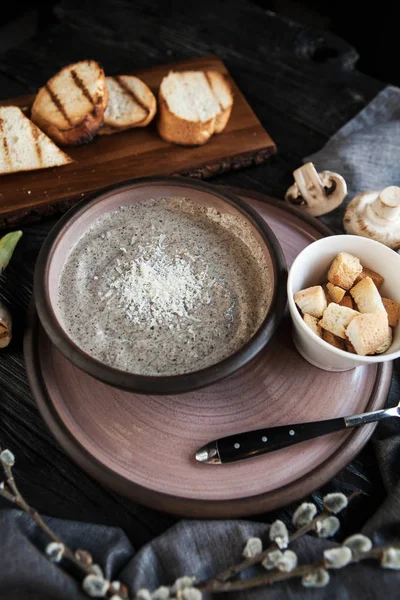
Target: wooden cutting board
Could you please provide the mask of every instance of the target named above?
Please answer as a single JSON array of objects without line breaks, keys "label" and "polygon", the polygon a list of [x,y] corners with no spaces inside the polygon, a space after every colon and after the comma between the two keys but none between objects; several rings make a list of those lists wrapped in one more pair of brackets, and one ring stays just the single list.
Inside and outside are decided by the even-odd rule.
[{"label": "wooden cutting board", "polygon": [[[156,67],[136,73],[157,93],[161,80],[170,70],[205,69],[214,69],[226,75],[234,92],[234,103],[232,113],[226,129],[221,134],[213,136],[209,142],[203,146],[187,148],[167,143],[159,137],[154,120],[148,127],[133,129],[113,135],[99,136],[87,145],[65,149],[75,162],[66,166],[0,176],[0,227],[15,225],[38,216],[65,210],[88,192],[128,179],[154,175],[183,174],[199,178],[206,178],[222,172],[261,163],[276,152],[276,146],[259,121],[230,75],[224,63],[215,56],[207,56]],[[0,105],[16,105],[22,107],[28,115],[34,95],[0,101]]]}]

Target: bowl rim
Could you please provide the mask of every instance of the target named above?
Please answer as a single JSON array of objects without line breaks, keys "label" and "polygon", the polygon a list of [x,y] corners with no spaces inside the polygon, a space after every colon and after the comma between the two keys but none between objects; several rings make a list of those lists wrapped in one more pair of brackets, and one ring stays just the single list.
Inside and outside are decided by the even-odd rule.
[{"label": "bowl rim", "polygon": [[[390,252],[397,254],[394,250],[375,240],[361,236],[345,234],[339,234],[316,240],[303,249],[297,256],[290,267],[287,280],[287,295],[291,316],[305,333],[318,345],[326,350],[330,350],[333,354],[356,362],[368,364],[379,363],[396,359],[400,356],[400,350],[373,356],[365,356],[351,353],[333,346],[315,334],[305,323],[301,317],[293,298],[293,278],[296,267],[303,253],[304,253],[316,244],[321,243],[325,240],[334,238],[351,239],[357,240],[359,244],[373,245],[388,250],[388,257]],[[399,262],[400,267],[400,255],[398,255]]]},{"label": "bowl rim", "polygon": [[[184,393],[210,385],[232,374],[256,356],[268,342],[278,327],[286,307],[286,294],[287,266],[280,244],[272,230],[256,210],[230,192],[223,191],[205,182],[178,176],[165,177],[158,176],[133,179],[110,185],[92,193],[79,202],[60,218],[47,237],[39,253],[34,272],[34,299],[39,318],[47,334],[61,353],[83,371],[109,385],[135,393],[163,395]],[[62,236],[65,229],[70,226],[95,204],[102,201],[103,197],[113,191],[122,191],[126,188],[142,187],[151,184],[191,188],[212,194],[232,206],[244,216],[259,233],[270,255],[274,278],[274,289],[268,310],[260,326],[247,343],[232,354],[216,364],[184,374],[166,375],[143,375],[127,372],[105,364],[84,351],[70,338],[55,315],[47,285],[49,269],[59,240]]]}]

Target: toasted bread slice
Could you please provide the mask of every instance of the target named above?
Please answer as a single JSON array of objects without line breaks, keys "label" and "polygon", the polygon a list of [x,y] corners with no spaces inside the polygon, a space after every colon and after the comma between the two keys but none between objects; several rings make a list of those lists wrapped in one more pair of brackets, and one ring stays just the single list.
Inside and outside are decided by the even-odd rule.
[{"label": "toasted bread slice", "polygon": [[350,293],[357,306],[360,313],[374,313],[385,309],[380,295],[376,286],[370,277],[365,277],[350,290]]},{"label": "toasted bread slice", "polygon": [[233,96],[229,85],[222,74],[214,71],[186,71],[182,72],[170,72],[161,82],[159,93],[159,109],[158,130],[161,137],[166,141],[178,144],[191,146],[205,144],[214,133],[219,133],[225,128],[230,115],[233,103]]},{"label": "toasted bread slice", "polygon": [[69,164],[73,160],[61,150],[31,121],[24,115],[20,108],[12,106],[0,107],[0,174],[11,173],[19,171],[25,171]]},{"label": "toasted bread slice", "polygon": [[383,304],[388,315],[389,326],[394,327],[398,325],[400,316],[400,303],[386,298],[382,298]]},{"label": "toasted bread slice", "polygon": [[372,314],[360,314],[351,320],[346,329],[346,334],[349,340],[354,347],[357,354],[364,356],[378,351],[382,352],[382,348],[388,344],[389,331],[387,312],[383,310]]},{"label": "toasted bread slice", "polygon": [[54,76],[39,90],[32,107],[31,118],[46,134],[61,145],[77,145],[88,142],[95,136],[103,121],[103,116],[107,103],[107,90],[104,72],[101,66],[95,61],[85,60],[65,67]]},{"label": "toasted bread slice", "polygon": [[352,287],[355,280],[360,274],[363,268],[358,258],[346,252],[342,252],[337,255],[330,268],[328,274],[328,280],[333,284],[346,290],[348,290]]},{"label": "toasted bread slice", "polygon": [[338,303],[342,300],[345,294],[345,290],[329,282],[327,284],[327,289],[330,296],[333,302]]},{"label": "toasted bread slice", "polygon": [[327,305],[325,294],[322,286],[314,286],[294,293],[294,300],[298,307],[299,307],[303,314],[308,314],[314,317],[321,317]]},{"label": "toasted bread slice", "polygon": [[215,133],[219,133],[224,130],[228,122],[231,112],[233,104],[233,95],[231,89],[223,75],[216,71],[205,71],[205,75],[216,99],[220,107],[220,111],[216,118],[215,129]]},{"label": "toasted bread slice", "polygon": [[317,318],[311,315],[306,313],[303,318],[303,319],[305,323],[318,337],[322,337],[322,331]]},{"label": "toasted bread slice", "polygon": [[108,95],[108,104],[104,114],[104,123],[102,127],[99,131],[100,134],[110,134],[130,128],[147,126],[155,116],[157,105],[155,96],[147,85],[137,77],[128,75],[121,75],[113,77],[106,77],[106,83]]},{"label": "toasted bread slice", "polygon": [[343,339],[347,338],[345,332],[346,328],[353,319],[361,313],[346,307],[334,303],[330,303],[323,313],[323,317],[319,323],[322,328]]}]

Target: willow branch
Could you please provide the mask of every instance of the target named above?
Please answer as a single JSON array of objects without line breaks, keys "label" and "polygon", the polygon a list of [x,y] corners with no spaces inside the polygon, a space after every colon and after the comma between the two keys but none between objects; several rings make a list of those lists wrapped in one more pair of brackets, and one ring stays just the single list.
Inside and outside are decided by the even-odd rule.
[{"label": "willow branch", "polygon": [[[269,547],[257,555],[247,558],[240,563],[222,571],[211,579],[223,582],[227,581],[242,571],[247,569],[250,567],[260,563],[266,558],[268,554],[278,548],[277,544],[274,541]],[[289,544],[309,532],[315,530],[317,522],[329,517],[332,513],[326,510],[324,510],[311,521],[291,534],[289,538]],[[348,496],[348,503],[361,493],[358,489]]]},{"label": "willow branch", "polygon": [[18,489],[13,476],[11,467],[7,464],[3,464],[3,469],[6,476],[6,480],[8,485],[10,489],[13,493],[15,497],[21,497],[21,495]]},{"label": "willow branch", "polygon": [[290,572],[275,571],[271,573],[266,573],[247,580],[229,581],[222,582],[215,579],[203,583],[199,583],[196,587],[204,593],[211,592],[226,592],[247,589],[264,585],[268,585],[282,581],[304,576],[305,575],[318,571],[324,565],[321,563],[317,563],[313,564],[308,564],[300,566]]},{"label": "willow branch", "polygon": [[77,559],[73,551],[65,545],[62,541],[46,523],[41,517],[38,512],[27,503],[23,497],[16,484],[13,475],[11,466],[3,463],[2,465],[5,474],[8,487],[12,493],[4,489],[0,489],[0,495],[20,508],[30,515],[33,520],[50,540],[63,545],[64,547],[64,552],[63,556],[72,562],[82,571],[86,574],[92,573],[89,567],[85,566],[82,562]]},{"label": "willow branch", "polygon": [[15,503],[15,499],[13,495],[7,490],[3,488],[0,488],[0,495],[10,502]]},{"label": "willow branch", "polygon": [[[323,568],[328,570],[330,567],[323,562],[302,565],[289,572],[275,571],[271,573],[266,573],[250,579],[235,581],[227,581],[223,582],[216,579],[201,582],[195,586],[204,593],[211,592],[218,593],[243,590],[288,580],[305,576],[314,573]],[[355,564],[367,560],[375,559],[380,560],[384,552],[390,548],[400,549],[400,546],[390,545],[392,546],[376,547],[367,552],[354,554],[352,560],[349,564]]]}]

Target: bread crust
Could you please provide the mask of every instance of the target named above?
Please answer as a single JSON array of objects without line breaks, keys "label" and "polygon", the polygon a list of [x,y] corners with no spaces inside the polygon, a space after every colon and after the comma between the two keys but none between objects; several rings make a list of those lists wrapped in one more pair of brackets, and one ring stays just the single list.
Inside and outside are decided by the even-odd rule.
[{"label": "bread crust", "polygon": [[380,295],[376,286],[371,278],[367,276],[350,289],[350,293],[357,306],[357,309],[362,313],[374,313],[385,309]]},{"label": "bread crust", "polygon": [[305,323],[317,336],[321,338],[322,336],[322,330],[320,326],[319,325],[319,320],[315,317],[307,313],[303,315],[303,319]]},{"label": "bread crust", "polygon": [[190,121],[177,116],[170,110],[160,89],[158,97],[159,116],[157,125],[160,136],[166,141],[180,145],[189,146],[203,145],[208,141],[215,131],[215,124],[216,118],[214,117],[205,122],[194,121]]},{"label": "bread crust", "polygon": [[330,296],[333,302],[338,303],[342,300],[345,294],[345,290],[337,286],[328,281],[327,285],[327,289]]},{"label": "bread crust", "polygon": [[372,270],[365,267],[364,266],[362,271],[355,281],[354,285],[358,284],[360,281],[366,277],[370,277],[372,279],[376,286],[378,290],[379,290],[382,285],[384,281],[384,278],[378,273]]},{"label": "bread crust", "polygon": [[313,286],[309,288],[306,288],[295,293],[293,297],[296,304],[304,315],[306,313],[317,318],[321,318],[327,306],[326,297],[322,286]]},{"label": "bread crust", "polygon": [[221,133],[225,128],[229,120],[231,114],[232,108],[232,103],[230,106],[225,109],[221,109],[221,111],[218,116],[217,114],[215,125],[215,133]]},{"label": "bread crust", "polygon": [[[211,137],[215,133],[221,133],[225,128],[230,117],[233,104],[233,96],[229,84],[223,76],[217,73],[222,79],[225,85],[229,88],[231,96],[231,103],[224,109],[217,99],[220,109],[216,115],[205,122],[197,121],[190,121],[178,116],[170,110],[168,103],[162,91],[162,83],[158,95],[158,106],[159,112],[157,124],[159,134],[165,141],[185,146],[195,146],[205,144]],[[207,76],[208,70],[203,72],[212,91],[211,84]]]},{"label": "bread crust", "polygon": [[[59,144],[64,146],[77,145],[90,142],[97,133],[102,124],[104,112],[108,101],[108,95],[105,80],[105,76],[102,66],[92,61],[82,61],[80,62],[94,63],[99,72],[98,73],[99,83],[97,92],[92,104],[92,110],[84,115],[76,122],[68,118],[68,107],[63,104],[69,100],[57,97],[53,97],[51,93],[52,86],[61,73],[65,71],[72,71],[77,63],[68,65],[51,78],[39,91],[34,101],[31,112],[31,120],[50,137]],[[47,103],[52,101],[59,107],[60,113],[65,119],[65,115],[70,122],[69,126],[62,125],[61,120],[56,119],[49,114],[46,109]]]},{"label": "bread crust", "polygon": [[[73,159],[64,152],[51,140],[30,120],[24,114],[19,107],[13,106],[0,107],[0,176],[5,174],[14,173],[22,171],[30,171],[47,168],[61,166],[73,162]],[[4,130],[7,122],[16,124],[15,126],[23,138],[25,147],[28,146],[35,149],[36,153],[36,160],[27,159],[21,164],[19,150],[15,146],[12,140],[12,135],[7,136]],[[51,156],[49,156],[49,148],[51,151]]]},{"label": "bread crust", "polygon": [[400,303],[386,298],[382,298],[382,302],[387,313],[388,314],[389,326],[395,327],[399,324],[400,314]]},{"label": "bread crust", "polygon": [[222,107],[219,101],[221,112],[217,115],[215,125],[215,133],[221,133],[225,128],[229,120],[231,113],[233,105],[233,96],[231,88],[227,79],[224,75],[216,71],[205,71],[206,77],[209,82],[211,89],[212,87],[212,83],[210,80],[210,75],[219,78],[223,85],[229,89],[230,97],[230,104],[225,108]]},{"label": "bread crust", "polygon": [[140,81],[146,93],[146,102],[141,98],[136,96],[132,99],[145,110],[147,111],[147,116],[139,121],[133,121],[124,125],[119,125],[117,120],[113,119],[107,115],[107,111],[105,112],[103,124],[99,131],[99,135],[108,135],[129,129],[139,127],[146,127],[153,119],[157,110],[157,102],[153,93],[147,85],[143,81],[136,77],[132,76],[123,76],[110,77],[106,77],[106,83],[108,79],[116,79],[123,91],[125,88],[129,95],[134,95],[124,78],[132,78]]},{"label": "bread crust", "polygon": [[391,333],[389,329],[387,314],[385,310],[374,313],[368,313],[360,314],[351,320],[346,329],[346,336],[355,348],[357,354],[364,356],[378,352],[384,352],[390,346],[389,337],[391,341]]},{"label": "bread crust", "polygon": [[322,338],[324,341],[337,348],[343,350],[345,349],[345,341],[336,335],[325,329],[322,329]]},{"label": "bread crust", "polygon": [[325,310],[322,318],[319,323],[322,328],[339,337],[345,340],[346,336],[345,332],[346,328],[352,320],[360,314],[359,312],[332,302],[328,306]]},{"label": "bread crust", "polygon": [[354,304],[351,296],[346,294],[338,304],[341,306],[343,306],[349,308],[354,309]]},{"label": "bread crust", "polygon": [[354,284],[355,279],[359,276],[362,271],[362,267],[358,258],[346,252],[340,252],[333,261],[329,269],[327,277],[329,282],[336,286],[340,287],[348,291]]}]

